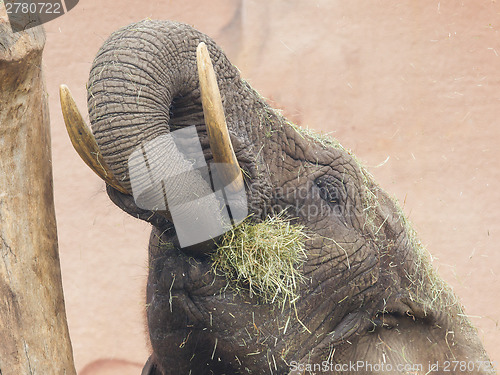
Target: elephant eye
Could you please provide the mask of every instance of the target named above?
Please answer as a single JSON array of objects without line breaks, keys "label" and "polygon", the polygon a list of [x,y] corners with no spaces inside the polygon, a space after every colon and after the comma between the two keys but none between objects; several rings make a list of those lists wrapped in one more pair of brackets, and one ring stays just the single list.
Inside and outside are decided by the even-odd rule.
[{"label": "elephant eye", "polygon": [[335,184],[330,181],[326,178],[318,178],[315,182],[319,189],[319,197],[331,204],[336,204],[340,203],[340,198],[341,198],[339,190]]}]

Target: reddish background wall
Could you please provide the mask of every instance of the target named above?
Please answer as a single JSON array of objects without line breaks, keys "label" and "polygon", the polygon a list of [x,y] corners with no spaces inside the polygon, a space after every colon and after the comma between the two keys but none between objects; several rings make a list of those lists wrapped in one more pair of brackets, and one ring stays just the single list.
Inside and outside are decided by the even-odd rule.
[{"label": "reddish background wall", "polygon": [[148,225],[128,217],[108,200],[102,182],[86,167],[73,150],[65,132],[58,99],[58,84],[69,84],[81,109],[86,111],[85,85],[92,60],[103,41],[117,28],[145,18],[182,20],[212,36],[223,48],[253,86],[300,125],[330,132],[363,160],[382,187],[399,199],[433,256],[442,276],[454,287],[472,318],[493,360],[500,361],[499,312],[500,167],[500,74],[500,2],[482,0],[463,2],[449,0],[420,2],[398,1],[347,2],[338,0],[266,1],[233,0],[191,1],[82,1],[68,14],[45,25],[47,33],[44,66],[50,100],[56,204],[62,268],[69,324],[77,367],[81,374],[137,374],[148,355],[143,317]]}]

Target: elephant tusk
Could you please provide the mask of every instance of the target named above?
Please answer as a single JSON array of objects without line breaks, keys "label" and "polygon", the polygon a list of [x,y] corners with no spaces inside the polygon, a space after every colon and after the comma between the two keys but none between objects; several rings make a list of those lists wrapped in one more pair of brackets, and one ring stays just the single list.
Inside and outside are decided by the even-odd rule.
[{"label": "elephant tusk", "polygon": [[109,185],[121,192],[128,195],[130,193],[120,184],[103,159],[95,139],[93,135],[79,111],[67,85],[60,85],[60,96],[61,106],[66,127],[68,133],[73,146],[82,159],[95,173]]},{"label": "elephant tusk", "polygon": [[197,63],[202,103],[205,121],[210,145],[215,163],[219,163],[225,165],[220,172],[225,186],[233,193],[239,192],[244,188],[242,172],[239,165],[230,139],[226,121],[219,89],[217,83],[216,77],[206,44],[202,42],[197,46]]}]

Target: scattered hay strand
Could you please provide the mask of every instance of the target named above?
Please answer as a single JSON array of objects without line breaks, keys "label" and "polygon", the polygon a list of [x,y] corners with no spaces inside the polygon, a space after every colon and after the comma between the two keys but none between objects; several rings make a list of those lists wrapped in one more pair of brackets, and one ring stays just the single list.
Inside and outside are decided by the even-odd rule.
[{"label": "scattered hay strand", "polygon": [[347,150],[329,133],[318,132],[318,131],[308,128],[299,126],[291,122],[286,122],[302,137],[308,137],[317,142],[324,148],[328,148],[331,147],[344,150],[350,154],[352,154]]},{"label": "scattered hay strand", "polygon": [[247,220],[224,235],[222,242],[212,256],[215,270],[223,273],[229,281],[229,285],[240,292],[244,289],[249,290],[251,296],[256,295],[262,298],[265,303],[278,303],[284,306],[287,300],[292,305],[298,298],[299,284],[305,280],[299,268],[306,259],[305,247],[304,243],[307,237],[303,226],[294,224],[280,216],[270,217],[260,223],[253,223]]}]

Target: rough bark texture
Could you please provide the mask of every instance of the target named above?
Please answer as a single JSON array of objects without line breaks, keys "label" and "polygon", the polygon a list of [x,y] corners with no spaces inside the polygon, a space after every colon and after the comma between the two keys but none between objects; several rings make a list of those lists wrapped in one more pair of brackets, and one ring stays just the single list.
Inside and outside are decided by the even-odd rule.
[{"label": "rough bark texture", "polygon": [[49,117],[47,100],[41,68],[42,52],[46,36],[40,26],[13,35],[3,5],[0,9],[0,375],[35,374],[76,374],[66,319],[59,260],[53,195]]}]

